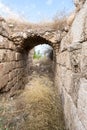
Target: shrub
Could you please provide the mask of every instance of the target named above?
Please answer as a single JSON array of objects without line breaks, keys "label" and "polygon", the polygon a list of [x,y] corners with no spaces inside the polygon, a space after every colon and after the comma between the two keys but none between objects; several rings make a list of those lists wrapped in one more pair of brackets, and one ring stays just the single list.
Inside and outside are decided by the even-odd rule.
[{"label": "shrub", "polygon": [[53,21],[53,29],[62,30],[64,30],[65,26],[66,28],[67,22],[67,18],[64,12],[60,12],[62,13],[58,13],[54,16]]},{"label": "shrub", "polygon": [[38,50],[38,52],[37,54],[35,50],[34,52],[34,54],[33,58],[36,59],[40,59],[42,56]]}]

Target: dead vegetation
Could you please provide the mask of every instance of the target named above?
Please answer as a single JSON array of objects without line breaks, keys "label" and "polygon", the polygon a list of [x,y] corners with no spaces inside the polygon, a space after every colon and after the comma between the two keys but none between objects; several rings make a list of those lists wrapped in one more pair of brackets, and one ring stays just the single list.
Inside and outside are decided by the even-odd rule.
[{"label": "dead vegetation", "polygon": [[23,22],[17,22],[13,21],[13,23],[11,19],[11,23],[9,20],[8,23],[8,24],[11,29],[15,28],[16,29],[22,30],[25,29],[23,30],[30,29],[43,29],[47,28],[45,29],[59,30],[63,30],[66,25],[66,18],[61,19],[57,18],[55,19],[51,22],[47,22],[43,23],[45,22],[37,24],[27,22],[21,23]]},{"label": "dead vegetation", "polygon": [[[45,21],[37,23],[35,24],[36,23],[31,23],[27,21],[19,21],[21,20],[18,21],[14,19],[8,19],[6,20],[10,28],[14,30],[14,31],[21,30],[32,29],[36,30],[34,29],[38,30],[37,29],[41,30],[45,29],[43,30],[47,29],[45,30],[49,29],[47,30],[51,29],[54,30],[67,31],[68,29],[68,24],[67,23],[68,17],[63,11],[62,13],[58,13],[56,14],[51,22],[48,21],[46,22],[47,21],[43,22]],[[69,26],[72,26],[70,24],[69,22]]]},{"label": "dead vegetation", "polygon": [[64,31],[67,26],[67,16],[64,11],[63,11],[59,13],[57,12],[53,19],[53,28],[61,31]]},{"label": "dead vegetation", "polygon": [[[0,103],[0,130],[65,130],[62,108],[60,98],[57,94],[57,92],[56,92],[53,80],[53,74],[51,70],[52,69],[49,69],[50,77],[49,76],[46,72],[48,70],[48,67],[46,71],[46,67],[43,72],[39,72],[42,71],[40,68],[41,67],[42,63],[40,63],[41,65],[36,67],[38,68],[37,69],[36,72],[34,68],[32,68],[31,73],[29,77],[29,82],[26,86],[23,92],[21,92],[21,94],[13,98],[8,99],[0,98],[1,99],[2,99]],[[49,65],[50,62],[44,62],[42,61],[44,64],[43,66],[47,65],[45,64]]]}]

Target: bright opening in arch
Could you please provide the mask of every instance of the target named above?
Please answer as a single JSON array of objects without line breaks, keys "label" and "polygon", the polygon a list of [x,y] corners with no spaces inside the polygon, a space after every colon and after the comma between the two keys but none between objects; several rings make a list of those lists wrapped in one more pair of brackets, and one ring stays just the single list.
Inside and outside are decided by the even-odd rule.
[{"label": "bright opening in arch", "polygon": [[46,44],[42,44],[44,45],[39,45],[34,48],[35,53],[40,55],[42,57],[49,57],[50,59],[54,59],[52,58],[53,56],[53,49],[50,45]]}]

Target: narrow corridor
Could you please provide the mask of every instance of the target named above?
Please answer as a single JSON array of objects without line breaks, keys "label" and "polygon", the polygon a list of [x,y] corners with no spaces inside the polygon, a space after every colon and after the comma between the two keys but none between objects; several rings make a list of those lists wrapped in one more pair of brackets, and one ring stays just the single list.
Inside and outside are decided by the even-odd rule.
[{"label": "narrow corridor", "polygon": [[[5,112],[3,112],[4,122],[2,116],[1,119],[3,126],[1,127],[5,127],[4,126],[9,130],[65,130],[65,127],[64,122],[62,109],[60,99],[57,93],[58,93],[54,85],[54,81],[53,80],[54,78],[52,70],[52,61],[48,60],[42,60],[38,62],[36,60],[31,68],[31,70],[29,76],[29,82],[25,87],[25,88],[21,93],[21,94],[13,98],[12,99],[12,100],[7,102],[4,109],[5,109]],[[4,108],[4,104],[2,102],[3,106]]]}]

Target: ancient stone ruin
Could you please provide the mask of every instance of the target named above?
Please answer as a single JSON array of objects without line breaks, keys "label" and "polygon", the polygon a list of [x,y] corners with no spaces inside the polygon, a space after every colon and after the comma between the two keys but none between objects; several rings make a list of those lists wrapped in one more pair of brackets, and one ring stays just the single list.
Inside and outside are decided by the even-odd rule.
[{"label": "ancient stone ruin", "polygon": [[1,16],[0,21],[0,92],[1,94],[10,92],[12,94],[15,90],[20,89],[26,85],[27,81],[28,73],[31,62],[32,58],[31,60],[30,50],[37,45],[46,43],[53,47],[54,52],[55,74],[55,84],[60,93],[61,98],[64,112],[64,116],[67,130],[87,130],[87,0],[75,0],[76,10],[75,16],[73,20],[72,24],[68,32],[64,29],[61,33],[59,30],[45,29],[40,30],[39,28],[35,29],[15,30],[15,29],[12,31],[10,26],[7,23]]}]

